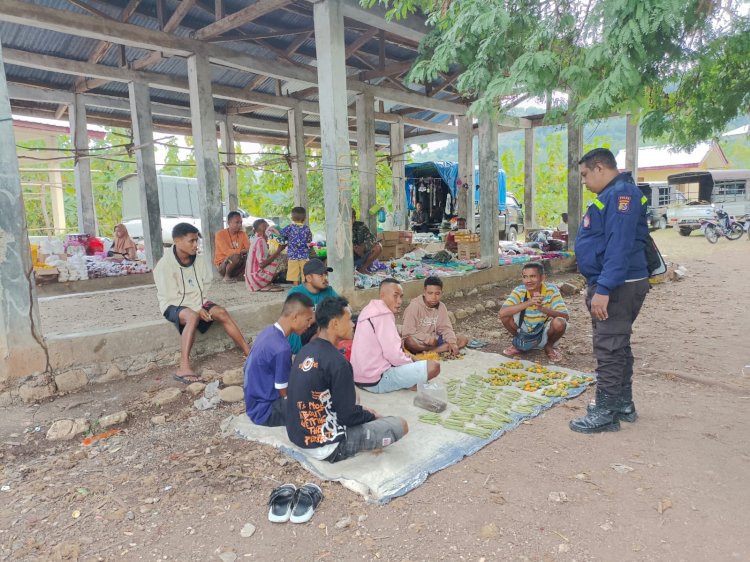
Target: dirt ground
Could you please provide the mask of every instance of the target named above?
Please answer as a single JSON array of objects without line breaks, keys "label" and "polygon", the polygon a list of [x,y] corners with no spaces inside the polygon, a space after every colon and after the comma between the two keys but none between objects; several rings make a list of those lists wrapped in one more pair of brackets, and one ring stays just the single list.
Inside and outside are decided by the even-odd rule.
[{"label": "dirt ground", "polygon": [[[431,561],[435,560],[602,561],[702,561],[747,560],[750,547],[745,518],[750,495],[745,478],[750,468],[750,367],[741,375],[742,366],[750,363],[750,293],[746,290],[750,264],[750,241],[721,241],[714,247],[699,237],[682,238],[670,230],[655,235],[665,255],[688,268],[684,280],[654,287],[637,323],[633,342],[637,360],[635,394],[640,420],[616,433],[586,436],[570,432],[567,421],[582,414],[591,392],[542,414],[458,464],[431,476],[422,486],[384,506],[371,505],[336,483],[321,483],[326,496],[310,523],[275,525],[266,520],[268,493],[281,482],[305,483],[311,475],[267,446],[219,437],[219,424],[229,413],[243,411],[240,404],[202,413],[193,409],[188,395],[161,409],[148,401],[158,389],[175,386],[167,369],[133,379],[101,385],[45,403],[2,409],[0,420],[0,560],[161,560],[184,561],[230,560],[297,561],[342,560]],[[131,415],[120,434],[85,448],[77,441],[50,442],[43,437],[52,420],[67,417],[96,418],[123,408]],[[565,366],[592,371],[590,326],[580,294],[567,299],[572,314],[571,329],[562,342]],[[499,330],[495,311],[459,322],[457,330],[492,342],[495,351],[509,341]],[[202,362],[205,375],[241,365],[240,353],[229,352]],[[448,300],[451,308],[503,297],[509,287],[495,287],[473,296]],[[239,533],[248,522],[256,528],[251,537]],[[166,414],[166,423],[153,424],[151,418]]]}]

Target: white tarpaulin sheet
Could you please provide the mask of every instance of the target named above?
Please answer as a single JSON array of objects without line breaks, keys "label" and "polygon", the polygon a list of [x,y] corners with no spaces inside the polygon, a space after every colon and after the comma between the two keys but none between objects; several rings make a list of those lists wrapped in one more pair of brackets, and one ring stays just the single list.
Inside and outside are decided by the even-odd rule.
[{"label": "white tarpaulin sheet", "polygon": [[[321,479],[341,482],[346,487],[363,495],[367,500],[382,503],[406,493],[418,486],[431,474],[460,461],[519,425],[523,421],[560,402],[564,398],[550,398],[547,404],[537,406],[528,414],[511,413],[512,422],[495,432],[487,439],[476,437],[438,425],[427,424],[417,419],[427,411],[413,405],[416,393],[406,390],[380,395],[360,390],[361,403],[384,416],[393,415],[405,417],[411,430],[403,439],[377,453],[361,453],[352,458],[334,464],[309,458],[288,440],[284,427],[269,428],[253,424],[246,415],[230,416],[221,424],[224,435],[234,435],[250,440],[272,445],[299,462],[302,466]],[[465,358],[441,363],[441,374],[436,380],[446,382],[450,379],[465,379],[473,374],[487,376],[487,368],[500,366],[511,360],[501,355],[467,350]],[[588,376],[581,372],[550,365],[555,370],[573,375]],[[568,389],[569,398],[576,396],[585,390],[585,386]],[[452,403],[443,415],[459,408]],[[530,368],[533,363],[521,361]]]}]

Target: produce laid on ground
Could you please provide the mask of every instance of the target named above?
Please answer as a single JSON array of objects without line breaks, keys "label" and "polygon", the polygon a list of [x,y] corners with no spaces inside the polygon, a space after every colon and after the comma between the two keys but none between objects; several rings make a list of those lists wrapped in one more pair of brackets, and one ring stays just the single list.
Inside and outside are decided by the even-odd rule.
[{"label": "produce laid on ground", "polygon": [[568,397],[568,388],[578,388],[594,382],[592,377],[551,370],[537,363],[529,367],[516,360],[487,370],[488,376],[482,376],[475,373],[463,379],[450,379],[446,382],[448,401],[452,406],[445,415],[436,412],[420,415],[419,420],[428,424],[437,425],[487,440],[495,432],[514,422],[513,415],[527,416],[536,412],[538,407],[550,404],[550,398]]},{"label": "produce laid on ground", "polygon": [[428,352],[423,352],[416,354],[410,354],[414,361],[429,360],[440,361],[463,360],[465,356],[461,353],[453,355],[449,352],[444,352],[440,353],[433,351]]}]

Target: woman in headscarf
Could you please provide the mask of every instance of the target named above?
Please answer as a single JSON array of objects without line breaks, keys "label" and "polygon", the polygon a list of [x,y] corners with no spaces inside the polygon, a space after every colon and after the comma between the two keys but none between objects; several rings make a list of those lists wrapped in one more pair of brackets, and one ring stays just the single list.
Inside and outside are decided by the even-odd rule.
[{"label": "woman in headscarf", "polygon": [[246,264],[245,277],[248,290],[253,292],[262,291],[277,292],[284,289],[272,284],[274,278],[279,265],[277,258],[285,248],[287,244],[279,244],[278,248],[272,253],[269,248],[267,235],[268,223],[263,219],[259,219],[253,222],[254,236],[251,241],[251,245]]},{"label": "woman in headscarf", "polygon": [[108,253],[108,256],[117,259],[127,259],[133,261],[137,260],[137,249],[135,243],[131,238],[126,227],[122,223],[115,225],[114,232],[114,242],[112,247]]}]

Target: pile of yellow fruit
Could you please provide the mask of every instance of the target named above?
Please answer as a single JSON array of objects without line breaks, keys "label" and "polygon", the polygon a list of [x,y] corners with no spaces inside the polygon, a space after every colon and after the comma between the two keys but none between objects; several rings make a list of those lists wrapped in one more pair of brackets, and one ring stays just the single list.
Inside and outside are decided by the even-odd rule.
[{"label": "pile of yellow fruit", "polygon": [[537,381],[533,380],[528,380],[521,386],[522,390],[529,392],[534,392],[540,389],[540,385]]}]

